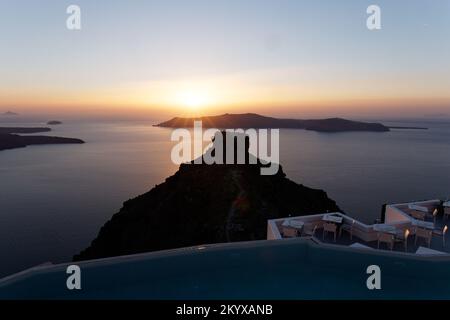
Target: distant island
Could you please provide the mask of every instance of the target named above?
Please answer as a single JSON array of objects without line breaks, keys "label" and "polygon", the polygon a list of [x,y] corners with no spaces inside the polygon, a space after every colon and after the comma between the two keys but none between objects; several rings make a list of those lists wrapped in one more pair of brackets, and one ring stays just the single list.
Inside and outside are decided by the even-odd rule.
[{"label": "distant island", "polygon": [[388,128],[392,129],[409,130],[428,130],[428,128],[426,127],[407,126],[391,126]]},{"label": "distant island", "polygon": [[26,134],[42,132],[48,132],[52,130],[49,128],[28,128],[6,127],[0,127],[0,151],[9,149],[22,148],[31,145],[58,144],[81,144],[85,142],[80,139],[59,137],[47,136],[28,136],[18,135],[18,133],[22,134]]},{"label": "distant island", "polygon": [[17,116],[18,114],[14,112],[8,111],[1,114],[4,116]]},{"label": "distant island", "polygon": [[282,119],[263,116],[258,114],[249,113],[245,114],[227,114],[216,116],[208,116],[196,118],[183,118],[177,117],[165,122],[160,123],[154,126],[160,127],[181,128],[188,128],[193,127],[195,121],[201,120],[203,127],[208,128],[228,129],[239,128],[245,129],[248,128],[274,128],[301,129],[322,132],[336,132],[359,131],[382,132],[390,131],[390,129],[382,124],[378,123],[373,123],[354,121],[338,118],[304,120],[300,119]]},{"label": "distant island", "polygon": [[[325,212],[336,212],[341,210],[337,205],[324,191],[310,188],[292,181],[288,179],[280,166],[277,174],[270,176],[260,175],[260,167],[266,165],[260,161],[252,162],[247,142],[246,149],[245,164],[218,164],[214,165],[186,163],[181,165],[176,173],[146,193],[124,203],[122,209],[117,213],[102,227],[90,246],[74,257],[74,261],[93,259],[206,244],[267,239],[267,220],[284,217],[291,214],[295,216]],[[227,154],[223,153],[224,160]]]},{"label": "distant island", "polygon": [[12,133],[19,134],[29,134],[33,133],[48,132],[52,130],[50,128],[42,127],[0,127],[0,134],[14,134]]},{"label": "distant island", "polygon": [[48,121],[47,124],[48,125],[59,125],[64,124],[60,121],[56,120],[50,120],[52,121]]}]

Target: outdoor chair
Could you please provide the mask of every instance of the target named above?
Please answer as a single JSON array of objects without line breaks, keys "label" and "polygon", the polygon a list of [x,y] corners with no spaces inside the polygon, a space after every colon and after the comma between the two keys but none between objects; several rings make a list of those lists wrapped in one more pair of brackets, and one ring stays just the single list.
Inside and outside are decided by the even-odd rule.
[{"label": "outdoor chair", "polygon": [[445,207],[444,210],[444,215],[443,219],[445,220],[446,218],[447,220],[450,215],[450,207]]},{"label": "outdoor chair", "polygon": [[433,214],[433,223],[436,224],[437,220],[437,216],[439,211],[436,207],[436,209],[434,209],[432,216]]},{"label": "outdoor chair", "polygon": [[426,216],[426,213],[418,211],[412,211],[410,214],[412,217],[418,220],[424,221]]},{"label": "outdoor chair", "polygon": [[415,245],[417,245],[418,238],[421,238],[425,240],[429,248],[431,246],[431,242],[432,236],[433,231],[421,228],[416,228],[415,233]]},{"label": "outdoor chair", "polygon": [[395,239],[394,240],[394,235],[387,233],[380,232],[378,235],[378,241],[377,246],[378,250],[380,247],[380,243],[386,243],[386,244],[390,250],[393,250]]},{"label": "outdoor chair", "polygon": [[434,234],[438,236],[442,236],[443,243],[443,247],[447,246],[446,245],[446,241],[445,240],[446,234],[448,230],[448,226],[446,224],[442,230],[434,230],[433,233]]},{"label": "outdoor chair", "polygon": [[346,224],[342,225],[340,229],[340,233],[339,237],[343,237],[342,236],[343,231],[348,232],[350,236],[350,240],[353,240],[353,233],[355,222],[355,220],[353,220],[351,224]]},{"label": "outdoor chair", "polygon": [[330,223],[324,223],[323,228],[323,239],[325,238],[326,234],[331,233],[335,234],[334,235],[334,242],[336,242],[337,231],[337,227],[336,224]]},{"label": "outdoor chair", "polygon": [[318,228],[318,226],[317,225],[313,225],[315,226],[311,229],[305,228],[303,228],[303,231],[302,236],[305,236],[314,237],[316,232]]},{"label": "outdoor chair", "polygon": [[294,238],[298,236],[298,232],[297,229],[290,227],[283,227],[282,230],[282,234],[284,238]]},{"label": "outdoor chair", "polygon": [[408,239],[410,235],[410,233],[409,229],[405,229],[407,230],[399,230],[396,235],[395,240],[397,242],[403,243],[405,251],[406,252],[407,252],[408,246]]}]

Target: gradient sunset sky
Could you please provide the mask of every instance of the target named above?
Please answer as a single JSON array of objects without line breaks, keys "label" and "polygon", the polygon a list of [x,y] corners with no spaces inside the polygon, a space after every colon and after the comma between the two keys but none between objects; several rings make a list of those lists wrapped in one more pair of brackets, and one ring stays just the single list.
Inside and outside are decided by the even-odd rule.
[{"label": "gradient sunset sky", "polygon": [[[58,1],[0,0],[0,113],[9,110],[25,114],[53,113],[57,115],[98,114],[118,115],[131,114],[153,117],[220,114],[226,112],[250,112],[289,117],[414,117],[450,115],[450,0],[367,1],[363,0],[330,1],[272,0],[194,0],[100,1],[84,0]],[[69,31],[66,27],[66,9],[71,3],[81,6],[82,31]],[[378,4],[382,10],[382,30],[370,31],[366,28],[367,6]]]}]

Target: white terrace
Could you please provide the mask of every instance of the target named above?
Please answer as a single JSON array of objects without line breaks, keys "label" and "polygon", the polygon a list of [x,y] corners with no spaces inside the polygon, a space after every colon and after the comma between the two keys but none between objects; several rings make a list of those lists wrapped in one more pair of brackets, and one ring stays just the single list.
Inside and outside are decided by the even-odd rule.
[{"label": "white terrace", "polygon": [[329,213],[269,220],[267,228],[267,240],[277,240],[285,238],[308,237],[318,242],[330,243],[365,250],[390,250],[422,255],[435,255],[450,254],[450,245],[446,245],[450,239],[447,232],[447,223],[450,224],[450,201],[430,200],[387,205],[384,216],[384,223],[368,225],[358,221],[342,213]]}]

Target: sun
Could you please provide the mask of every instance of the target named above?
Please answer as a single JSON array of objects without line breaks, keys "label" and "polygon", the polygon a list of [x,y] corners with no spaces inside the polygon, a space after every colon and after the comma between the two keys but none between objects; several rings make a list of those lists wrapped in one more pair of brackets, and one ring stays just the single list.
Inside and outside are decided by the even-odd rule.
[{"label": "sun", "polygon": [[207,106],[211,101],[211,97],[207,91],[191,89],[180,91],[177,95],[177,101],[180,106],[186,108],[193,110],[198,110],[203,108]]}]

